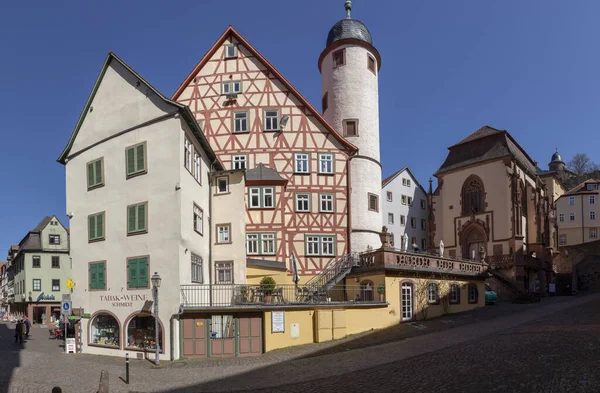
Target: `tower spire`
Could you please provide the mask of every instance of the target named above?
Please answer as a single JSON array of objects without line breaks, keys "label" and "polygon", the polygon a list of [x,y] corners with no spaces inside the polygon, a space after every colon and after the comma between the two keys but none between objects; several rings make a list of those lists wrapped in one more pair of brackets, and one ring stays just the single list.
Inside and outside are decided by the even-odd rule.
[{"label": "tower spire", "polygon": [[345,5],[346,15],[346,19],[351,19],[351,16],[352,4],[351,0],[346,0]]}]

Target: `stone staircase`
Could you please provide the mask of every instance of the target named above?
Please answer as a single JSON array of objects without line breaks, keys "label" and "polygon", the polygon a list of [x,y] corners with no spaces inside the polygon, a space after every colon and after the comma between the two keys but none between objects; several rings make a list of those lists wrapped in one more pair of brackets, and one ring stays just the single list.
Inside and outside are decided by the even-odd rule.
[{"label": "stone staircase", "polygon": [[301,291],[309,298],[315,298],[323,295],[346,277],[354,267],[359,265],[360,258],[358,253],[350,253],[341,257],[329,265],[318,274],[313,277],[302,286]]}]

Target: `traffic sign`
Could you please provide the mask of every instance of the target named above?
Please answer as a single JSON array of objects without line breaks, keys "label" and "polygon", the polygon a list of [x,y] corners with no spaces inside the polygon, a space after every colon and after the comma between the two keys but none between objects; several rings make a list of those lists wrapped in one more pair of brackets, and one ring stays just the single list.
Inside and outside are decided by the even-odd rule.
[{"label": "traffic sign", "polygon": [[69,277],[66,281],[66,288],[68,289],[72,289],[74,287],[74,283]]},{"label": "traffic sign", "polygon": [[62,302],[70,302],[71,300],[71,295],[69,294],[62,294]]},{"label": "traffic sign", "polygon": [[70,299],[69,301],[65,301],[61,302],[61,314],[64,315],[70,316],[72,313],[72,305]]}]

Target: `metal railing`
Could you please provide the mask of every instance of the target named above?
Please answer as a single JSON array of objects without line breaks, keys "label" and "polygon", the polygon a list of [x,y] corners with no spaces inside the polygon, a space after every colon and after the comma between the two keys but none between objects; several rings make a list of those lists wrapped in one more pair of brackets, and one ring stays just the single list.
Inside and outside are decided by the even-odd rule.
[{"label": "metal railing", "polygon": [[307,305],[345,303],[380,303],[384,302],[373,288],[356,285],[342,285],[322,291],[313,289],[303,285],[299,286],[291,285],[270,285],[217,284],[213,285],[181,285],[181,307],[186,308],[217,307],[244,307],[296,305]]},{"label": "metal railing", "polygon": [[350,271],[354,266],[358,266],[360,258],[358,253],[349,253],[331,263],[324,269],[305,283],[304,286],[312,291],[325,291],[343,279]]}]

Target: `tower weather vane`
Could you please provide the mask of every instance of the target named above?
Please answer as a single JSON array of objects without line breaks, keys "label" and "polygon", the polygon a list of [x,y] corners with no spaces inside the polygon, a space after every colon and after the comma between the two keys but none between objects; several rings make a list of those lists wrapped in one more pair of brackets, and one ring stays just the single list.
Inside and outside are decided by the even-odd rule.
[{"label": "tower weather vane", "polygon": [[345,5],[346,15],[346,19],[351,19],[351,14],[352,4],[351,0],[346,0]]}]

